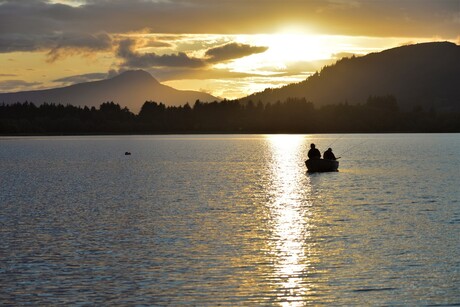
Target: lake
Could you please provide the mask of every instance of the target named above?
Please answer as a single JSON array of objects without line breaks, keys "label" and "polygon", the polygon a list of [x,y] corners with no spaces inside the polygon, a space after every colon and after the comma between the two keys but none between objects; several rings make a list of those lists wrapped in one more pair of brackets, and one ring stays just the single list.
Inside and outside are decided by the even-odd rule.
[{"label": "lake", "polygon": [[[325,134],[321,135],[204,135],[0,137],[0,226],[0,305],[102,305],[243,306],[367,305],[460,306],[460,134]],[[340,161],[339,172],[308,174],[304,163],[309,146],[313,141],[322,152],[330,146]]]}]

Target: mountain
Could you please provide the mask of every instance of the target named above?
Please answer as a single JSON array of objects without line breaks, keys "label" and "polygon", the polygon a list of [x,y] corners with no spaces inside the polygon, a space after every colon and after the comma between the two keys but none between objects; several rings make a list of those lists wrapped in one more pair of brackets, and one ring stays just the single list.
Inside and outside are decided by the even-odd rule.
[{"label": "mountain", "polygon": [[197,100],[206,102],[220,100],[213,96],[205,93],[194,91],[184,91],[178,90],[160,83],[147,72],[142,70],[128,71],[112,78],[99,81],[81,83],[65,87],[52,89],[0,94],[0,103],[10,104],[14,103],[27,101],[32,102],[38,105],[44,102],[51,103],[71,104],[77,106],[98,106],[104,102],[111,101],[127,107],[136,114],[140,109],[144,102],[150,100],[163,103],[168,106],[178,106],[187,103],[193,104]]},{"label": "mountain", "polygon": [[324,67],[320,72],[313,75],[302,82],[277,89],[270,89],[248,96],[240,101],[269,102],[284,101],[288,98],[305,98],[318,106],[343,103],[355,104],[360,103],[365,103],[369,96],[380,96],[393,95],[397,100],[399,107],[404,110],[411,110],[415,107],[432,108],[445,111],[460,109],[460,46],[447,42],[437,42],[403,46],[360,57],[344,58],[333,65]]}]

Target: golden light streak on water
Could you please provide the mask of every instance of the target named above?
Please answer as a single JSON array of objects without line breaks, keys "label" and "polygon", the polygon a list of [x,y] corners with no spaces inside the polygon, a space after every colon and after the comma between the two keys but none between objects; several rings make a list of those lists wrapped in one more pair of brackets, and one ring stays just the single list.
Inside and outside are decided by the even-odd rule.
[{"label": "golden light streak on water", "polygon": [[311,295],[306,276],[309,271],[309,265],[308,256],[310,248],[306,240],[309,236],[309,227],[310,212],[303,196],[309,191],[310,186],[303,186],[302,176],[306,176],[298,164],[299,159],[302,159],[305,137],[294,135],[278,135],[268,137],[272,152],[272,184],[270,193],[273,197],[270,206],[270,213],[272,217],[273,236],[271,240],[271,251],[275,259],[274,264],[274,273],[280,300],[282,306],[302,306],[305,302],[304,297]]}]

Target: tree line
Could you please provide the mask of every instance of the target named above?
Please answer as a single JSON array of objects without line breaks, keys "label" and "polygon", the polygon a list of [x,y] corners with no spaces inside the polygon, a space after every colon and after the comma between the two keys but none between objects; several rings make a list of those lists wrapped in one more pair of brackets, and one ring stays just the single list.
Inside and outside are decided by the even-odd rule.
[{"label": "tree line", "polygon": [[0,134],[102,134],[195,133],[359,133],[402,132],[460,132],[460,112],[439,113],[434,109],[426,110],[418,107],[409,112],[400,110],[395,97],[387,94],[387,96],[370,96],[365,104],[354,104],[344,103],[316,108],[314,104],[303,98],[291,98],[282,102],[268,103],[248,101],[243,103],[237,100],[205,103],[198,100],[191,106],[187,104],[177,107],[151,101],[146,101],[141,108],[140,112],[136,114],[114,102],[104,102],[98,108],[44,103],[38,106],[31,102],[0,105]]}]

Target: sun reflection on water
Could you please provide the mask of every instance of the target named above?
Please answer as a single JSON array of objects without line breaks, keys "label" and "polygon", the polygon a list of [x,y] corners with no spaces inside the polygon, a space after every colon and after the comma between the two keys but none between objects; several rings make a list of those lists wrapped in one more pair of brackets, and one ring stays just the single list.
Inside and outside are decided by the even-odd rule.
[{"label": "sun reflection on water", "polygon": [[306,241],[310,235],[309,222],[311,215],[309,204],[304,196],[309,193],[310,187],[302,167],[304,142],[307,140],[301,135],[277,135],[268,137],[271,149],[272,178],[270,189],[271,201],[269,205],[273,234],[271,240],[271,251],[274,257],[274,271],[278,292],[278,297],[282,306],[299,306],[304,305],[306,296],[312,295],[306,276],[309,274],[309,256],[310,248]]}]

